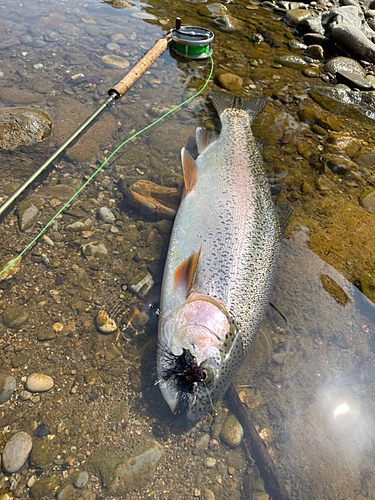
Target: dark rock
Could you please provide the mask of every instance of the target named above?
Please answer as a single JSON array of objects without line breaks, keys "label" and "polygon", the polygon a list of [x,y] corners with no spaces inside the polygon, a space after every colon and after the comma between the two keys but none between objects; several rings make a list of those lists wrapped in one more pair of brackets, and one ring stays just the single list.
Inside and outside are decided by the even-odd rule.
[{"label": "dark rock", "polygon": [[360,58],[370,62],[375,62],[375,44],[370,41],[363,33],[360,29],[345,23],[332,27],[332,37],[353,53],[360,57]]},{"label": "dark rock", "polygon": [[45,424],[43,423],[41,424],[40,424],[34,432],[34,436],[37,437],[42,437],[47,436],[49,435],[49,431]]},{"label": "dark rock", "polygon": [[299,22],[296,29],[298,33],[302,36],[308,33],[314,33],[322,35],[326,34],[325,33],[325,31],[322,25],[321,19],[321,15],[317,17],[309,17],[304,19]]},{"label": "dark rock", "polygon": [[331,51],[334,47],[334,42],[329,38],[321,34],[315,33],[306,33],[303,37],[303,41],[304,41],[306,45],[310,46],[311,45],[319,45],[326,51]]},{"label": "dark rock", "polygon": [[322,61],[325,59],[325,56],[323,48],[319,45],[311,45],[303,51],[303,55]]}]

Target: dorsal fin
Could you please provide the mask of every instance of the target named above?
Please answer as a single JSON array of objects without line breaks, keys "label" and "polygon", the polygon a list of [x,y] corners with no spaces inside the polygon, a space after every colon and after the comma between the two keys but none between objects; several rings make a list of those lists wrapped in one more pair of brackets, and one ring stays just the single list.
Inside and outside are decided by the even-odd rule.
[{"label": "dorsal fin", "polygon": [[196,163],[184,146],[181,151],[181,157],[183,169],[185,188],[186,193],[191,192],[194,187],[196,183],[198,175],[198,169]]},{"label": "dorsal fin", "polygon": [[202,127],[198,127],[196,130],[196,139],[198,151],[199,154],[202,154],[207,147],[218,138],[218,134],[215,131],[201,128]]},{"label": "dorsal fin", "polygon": [[198,263],[201,247],[193,254],[182,262],[177,268],[174,275],[175,287],[180,286],[184,288],[186,295],[187,295],[191,287],[194,278]]}]

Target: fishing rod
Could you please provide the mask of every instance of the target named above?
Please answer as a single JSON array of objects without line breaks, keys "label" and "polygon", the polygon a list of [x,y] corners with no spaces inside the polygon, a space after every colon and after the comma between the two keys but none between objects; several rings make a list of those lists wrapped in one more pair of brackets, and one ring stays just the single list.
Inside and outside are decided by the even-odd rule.
[{"label": "fishing rod", "polygon": [[103,110],[107,108],[112,101],[122,97],[125,93],[147,70],[155,61],[167,48],[170,42],[172,52],[190,59],[201,59],[209,57],[212,52],[210,45],[215,35],[208,29],[192,26],[181,27],[181,19],[176,17],[176,26],[166,36],[156,42],[153,46],[133,67],[115,86],[108,91],[109,96],[73,133],[32,175],[19,186],[16,190],[0,207],[0,217],[23,192],[72,142],[94,121]]}]

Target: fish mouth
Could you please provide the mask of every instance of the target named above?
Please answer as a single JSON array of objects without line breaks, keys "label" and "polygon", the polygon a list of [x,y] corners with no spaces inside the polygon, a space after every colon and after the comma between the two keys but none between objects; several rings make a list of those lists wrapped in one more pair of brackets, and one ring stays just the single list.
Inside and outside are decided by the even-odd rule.
[{"label": "fish mouth", "polygon": [[189,409],[194,405],[196,397],[197,388],[201,385],[205,385],[206,374],[204,368],[198,364],[194,355],[187,349],[183,348],[181,355],[176,355],[167,346],[159,346],[159,354],[158,371],[160,387],[164,398],[171,410],[174,414],[189,413]]}]

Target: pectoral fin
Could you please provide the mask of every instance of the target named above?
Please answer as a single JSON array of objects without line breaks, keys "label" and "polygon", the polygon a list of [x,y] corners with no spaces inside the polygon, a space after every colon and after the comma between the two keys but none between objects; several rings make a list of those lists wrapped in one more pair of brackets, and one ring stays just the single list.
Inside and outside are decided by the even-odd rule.
[{"label": "pectoral fin", "polygon": [[175,272],[174,279],[176,287],[183,287],[187,295],[192,285],[195,274],[197,268],[201,247],[201,245],[198,250],[188,258],[183,261],[177,268]]},{"label": "pectoral fin", "polygon": [[185,188],[186,193],[191,192],[194,187],[196,183],[198,175],[198,169],[195,161],[194,160],[185,148],[182,148],[181,153],[181,157],[183,169]]}]

